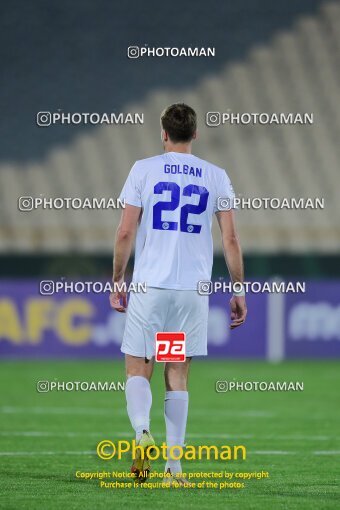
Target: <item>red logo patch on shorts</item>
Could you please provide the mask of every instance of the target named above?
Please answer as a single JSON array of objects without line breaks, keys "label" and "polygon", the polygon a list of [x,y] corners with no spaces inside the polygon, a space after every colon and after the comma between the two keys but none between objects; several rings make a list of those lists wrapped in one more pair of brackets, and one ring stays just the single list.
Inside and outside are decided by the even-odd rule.
[{"label": "red logo patch on shorts", "polygon": [[186,358],[185,349],[185,342],[186,336],[184,332],[157,332],[155,336],[156,344],[156,362],[184,362]]}]

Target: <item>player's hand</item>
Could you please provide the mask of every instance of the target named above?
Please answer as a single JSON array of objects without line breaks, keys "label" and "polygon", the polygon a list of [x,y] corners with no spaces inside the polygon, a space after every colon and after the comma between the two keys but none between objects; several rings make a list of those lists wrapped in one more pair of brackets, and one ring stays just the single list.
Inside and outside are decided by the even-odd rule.
[{"label": "player's hand", "polygon": [[234,329],[244,323],[246,318],[247,313],[247,309],[245,300],[245,296],[233,296],[230,301],[231,315],[231,320],[230,329]]},{"label": "player's hand", "polygon": [[[116,291],[114,288],[114,291],[110,293],[110,304],[112,308],[121,313],[125,313],[126,312],[127,304],[127,293],[123,290]],[[119,282],[120,284],[123,282]]]}]

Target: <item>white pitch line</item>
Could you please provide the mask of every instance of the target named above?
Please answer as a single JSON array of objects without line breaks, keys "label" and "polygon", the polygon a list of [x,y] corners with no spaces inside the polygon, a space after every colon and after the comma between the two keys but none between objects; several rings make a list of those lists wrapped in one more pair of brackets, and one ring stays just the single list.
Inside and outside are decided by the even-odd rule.
[{"label": "white pitch line", "polygon": [[262,450],[258,450],[256,451],[251,451],[247,452],[250,454],[263,455],[294,455],[298,453],[299,452],[291,451],[283,451],[267,450],[269,451]]},{"label": "white pitch line", "polygon": [[30,452],[24,451],[21,452],[19,451],[15,452],[0,452],[0,456],[31,456],[58,455],[92,455],[96,453],[95,451],[66,451],[62,452],[48,451],[38,451],[34,452],[34,451]]},{"label": "white pitch line", "polygon": [[[126,409],[102,408],[97,408],[57,407],[42,407],[38,406],[34,407],[22,407],[4,406],[0,408],[0,413],[9,414],[31,413],[32,414],[67,414],[98,415],[126,415]],[[244,417],[259,418],[272,418],[276,416],[274,413],[260,410],[236,411],[218,409],[213,411],[214,416]],[[196,409],[190,411],[190,415],[206,417],[208,412]],[[153,416],[159,416],[163,417],[163,411],[153,412]]]},{"label": "white pitch line", "polygon": [[331,450],[327,451],[314,451],[313,454],[316,455],[340,455],[340,450]]},{"label": "white pitch line", "polygon": [[[100,431],[96,432],[55,432],[33,431],[0,431],[0,436],[11,437],[11,436],[18,437],[100,437],[104,436],[127,437],[134,437],[134,433],[130,431],[129,432],[125,431],[124,432],[118,431],[104,433]],[[230,438],[251,439],[255,437],[253,435],[245,434],[234,435],[226,434],[201,434],[189,433],[186,437],[199,438],[220,438],[225,439]],[[166,434],[158,433],[153,433],[153,437],[162,437]]]},{"label": "white pitch line", "polygon": [[[249,434],[223,434],[219,433],[217,434],[207,433],[205,434],[191,433],[186,434],[187,437],[208,438],[233,438],[263,440],[284,440],[301,441],[305,440],[312,441],[340,440],[340,436],[314,436],[300,435],[302,436],[294,435],[279,435],[271,436],[273,435],[262,436],[257,436]],[[157,435],[156,433],[152,435]]]},{"label": "white pitch line", "polygon": [[[259,441],[264,440],[270,440],[274,441],[278,440],[301,441],[305,440],[312,441],[329,441],[340,440],[340,436],[298,436],[283,435],[277,436],[255,436],[251,434],[243,434],[201,433],[189,433],[185,436],[189,438],[229,439],[254,439]],[[104,432],[100,431],[94,432],[70,432],[72,431],[62,432],[36,431],[0,431],[0,436],[9,437],[13,436],[14,437],[100,437],[104,436],[127,437],[132,437],[135,435],[130,431],[116,431]],[[159,437],[163,437],[165,434],[155,432],[152,436]]]},{"label": "white pitch line", "polygon": [[[258,410],[237,411],[219,409],[217,410],[211,410],[211,414],[215,415],[227,416],[260,418],[272,418],[276,416],[276,414],[271,412]],[[207,411],[196,409],[192,409],[194,410],[190,410],[190,416],[207,416]]]},{"label": "white pitch line", "polygon": [[[99,438],[111,436],[112,438],[113,434],[112,431],[108,433],[98,432],[55,432],[33,431],[14,432],[10,431],[0,431],[0,436],[7,437],[63,437],[68,437],[72,438],[77,437],[95,437]],[[124,431],[124,432],[119,431],[114,433],[114,437],[134,437],[135,434],[129,431],[129,432]],[[162,434],[157,435],[159,436]]]},{"label": "white pitch line", "polygon": [[[9,436],[22,437],[71,437],[69,438],[78,437],[94,437],[103,436],[102,432],[88,432],[84,433],[76,432],[50,432],[34,431],[14,432],[4,431],[0,431],[0,436],[11,437]],[[115,435],[122,435],[124,434],[118,433]],[[133,435],[130,432],[129,435]]]},{"label": "white pitch line", "polygon": [[274,436],[260,436],[265,439],[274,440],[276,439],[281,440],[291,440],[302,441],[306,440],[315,441],[340,440],[340,436],[334,436],[334,437],[322,435],[322,436],[294,435],[291,436],[287,435],[276,435]]},{"label": "white pitch line", "polygon": [[[36,456],[63,455],[94,455],[97,453],[94,451],[13,451],[8,451],[6,452],[0,452],[0,456]],[[253,451],[247,452],[253,455],[276,455],[278,456],[295,455],[299,453],[294,451],[259,450],[257,451]],[[310,454],[319,455],[340,455],[340,451],[328,451],[310,452]]]},{"label": "white pitch line", "polygon": [[107,415],[111,415],[117,413],[114,409],[92,408],[80,408],[72,407],[74,408],[52,407],[17,407],[5,406],[0,408],[0,412],[7,414],[18,414],[22,413],[41,414],[75,414],[96,415],[100,414]]}]

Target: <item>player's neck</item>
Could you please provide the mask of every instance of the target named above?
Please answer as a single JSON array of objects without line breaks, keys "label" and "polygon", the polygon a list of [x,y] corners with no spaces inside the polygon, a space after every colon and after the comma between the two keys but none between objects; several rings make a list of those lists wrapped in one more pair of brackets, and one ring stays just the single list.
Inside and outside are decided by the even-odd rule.
[{"label": "player's neck", "polygon": [[176,152],[180,153],[191,154],[192,152],[192,148],[191,143],[186,143],[180,144],[182,143],[179,143],[175,144],[167,144],[167,146],[165,148],[165,152]]}]

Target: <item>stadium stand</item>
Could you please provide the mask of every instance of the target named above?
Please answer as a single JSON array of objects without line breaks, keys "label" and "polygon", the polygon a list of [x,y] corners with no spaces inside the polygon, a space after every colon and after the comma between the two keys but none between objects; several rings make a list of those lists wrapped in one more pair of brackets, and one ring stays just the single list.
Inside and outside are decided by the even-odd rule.
[{"label": "stadium stand", "polygon": [[[75,249],[86,253],[111,252],[114,231],[119,218],[119,211],[106,210],[71,210],[19,212],[17,208],[18,196],[66,197],[117,197],[133,161],[161,152],[159,131],[159,114],[165,105],[178,101],[188,102],[197,110],[200,120],[199,141],[194,149],[197,155],[226,168],[238,195],[245,197],[317,197],[326,199],[324,211],[307,210],[291,211],[245,210],[238,214],[239,231],[245,253],[268,252],[336,252],[340,244],[340,202],[337,198],[339,175],[340,147],[338,139],[340,128],[340,33],[337,28],[340,22],[340,5],[336,2],[325,2],[316,15],[303,15],[297,18],[291,28],[277,31],[267,43],[253,45],[244,58],[226,62],[221,69],[207,74],[193,87],[162,87],[145,95],[144,99],[124,104],[124,111],[144,113],[145,125],[103,126],[80,132],[67,144],[50,148],[48,155],[36,163],[0,163],[0,181],[1,219],[0,253],[66,252]],[[203,124],[207,111],[230,111],[235,112],[297,112],[314,114],[314,125],[275,126],[271,125],[227,125],[211,128]],[[220,244],[216,238],[216,250],[220,252]],[[215,224],[214,237],[219,236]]]}]

